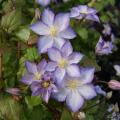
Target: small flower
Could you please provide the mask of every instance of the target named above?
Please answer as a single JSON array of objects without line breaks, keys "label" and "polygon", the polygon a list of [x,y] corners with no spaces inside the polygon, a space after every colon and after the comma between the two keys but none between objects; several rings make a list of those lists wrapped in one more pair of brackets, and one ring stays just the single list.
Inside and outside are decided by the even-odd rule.
[{"label": "small flower", "polygon": [[114,90],[120,90],[120,82],[116,80],[110,80],[108,83],[109,88],[113,89]]},{"label": "small flower", "polygon": [[44,7],[50,4],[51,0],[37,0],[37,1],[40,5]]},{"label": "small flower", "polygon": [[93,8],[89,7],[86,5],[80,5],[75,7],[74,6],[71,10],[70,15],[71,18],[81,19],[85,19],[94,21],[99,22],[99,17],[96,15],[97,11]]},{"label": "small flower", "polygon": [[70,28],[69,24],[70,18],[68,13],[59,13],[59,14],[55,16],[53,12],[47,9],[45,9],[42,15],[42,19],[36,23],[31,26],[31,29],[36,33],[39,35],[41,35],[40,39],[38,41],[38,49],[39,53],[43,53],[47,52],[47,49],[53,47],[53,46],[59,49],[62,47],[65,42],[66,39],[72,39],[76,36],[72,29]]},{"label": "small flower", "polygon": [[20,95],[20,89],[18,88],[8,88],[7,87],[6,92],[11,94],[14,95]]},{"label": "small flower", "polygon": [[22,77],[21,82],[23,82],[25,84],[29,85],[33,82],[35,81],[39,81],[43,78],[42,77],[44,74],[46,70],[46,68],[47,62],[44,60],[43,60],[37,65],[34,63],[32,63],[28,61],[25,62],[26,67],[27,71],[27,74]]},{"label": "small flower", "polygon": [[54,82],[51,78],[51,74],[49,73],[45,73],[43,79],[42,77],[41,81],[36,81],[32,83],[30,87],[31,87],[32,95],[35,96],[41,96],[46,103],[48,103],[51,93],[56,92],[57,92],[57,88],[54,83]]},{"label": "small flower", "polygon": [[55,69],[54,75],[58,83],[61,82],[64,77],[66,73],[70,76],[74,77],[76,76],[77,78],[80,74],[79,67],[75,64],[80,63],[78,62],[82,59],[83,55],[81,53],[77,52],[73,52],[73,49],[70,43],[71,42],[66,42],[61,49],[61,50],[54,48],[52,48],[48,49],[48,55],[51,61],[51,62],[48,63],[47,70],[50,71],[54,71]]},{"label": "small flower", "polygon": [[94,87],[91,82],[92,82],[94,75],[94,73],[95,69],[93,68],[82,68],[81,71],[80,77],[75,77],[65,76],[61,84],[59,84],[59,90],[58,92],[53,94],[53,97],[59,101],[62,102],[66,100],[66,103],[70,110],[74,112],[78,111],[82,106],[85,100],[89,100],[96,96],[96,93]]},{"label": "small flower", "polygon": [[112,30],[111,29],[111,28],[109,24],[105,24],[103,25],[104,27],[103,31],[102,31],[104,35],[110,35]]},{"label": "small flower", "polygon": [[107,55],[111,53],[112,53],[113,45],[114,44],[110,41],[104,41],[101,36],[96,46],[95,52],[97,53],[95,54],[102,55]]},{"label": "small flower", "polygon": [[116,75],[119,76],[120,76],[120,65],[114,65],[114,69],[116,70]]}]

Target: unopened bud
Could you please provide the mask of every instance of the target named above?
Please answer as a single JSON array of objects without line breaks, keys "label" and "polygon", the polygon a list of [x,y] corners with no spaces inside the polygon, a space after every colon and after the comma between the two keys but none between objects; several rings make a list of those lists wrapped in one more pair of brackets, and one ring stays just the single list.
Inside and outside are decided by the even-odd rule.
[{"label": "unopened bud", "polygon": [[110,80],[110,82],[108,82],[109,89],[110,88],[114,90],[120,90],[120,82],[119,82],[116,80]]},{"label": "unopened bud", "polygon": [[16,88],[10,88],[6,89],[6,91],[7,92],[13,95],[20,95],[20,89]]}]

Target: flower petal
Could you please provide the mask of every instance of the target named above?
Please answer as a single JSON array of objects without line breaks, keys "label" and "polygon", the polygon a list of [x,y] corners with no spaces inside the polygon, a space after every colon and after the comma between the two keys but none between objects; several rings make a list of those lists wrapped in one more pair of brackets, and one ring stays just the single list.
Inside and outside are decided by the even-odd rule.
[{"label": "flower petal", "polygon": [[47,9],[45,9],[42,15],[42,20],[44,23],[50,27],[53,25],[54,19],[54,14],[51,10]]},{"label": "flower petal", "polygon": [[27,74],[29,75],[24,75],[21,80],[21,82],[27,85],[31,85],[33,81],[34,82],[35,81],[34,76],[35,75],[31,75]]},{"label": "flower petal", "polygon": [[95,69],[93,68],[82,68],[81,70],[80,77],[81,80],[83,85],[84,84],[91,83],[94,77],[94,75]]},{"label": "flower petal", "polygon": [[53,62],[48,62],[47,67],[46,65],[46,70],[51,72],[54,71],[57,66],[57,63]]},{"label": "flower petal", "polygon": [[76,65],[71,65],[69,66],[68,66],[66,70],[67,70],[68,75],[72,77],[79,77],[80,75],[80,70],[78,66]]},{"label": "flower petal", "polygon": [[28,61],[26,61],[25,64],[27,71],[31,74],[36,74],[38,72],[37,69],[37,68],[36,64]]},{"label": "flower petal", "polygon": [[58,29],[60,31],[64,30],[69,26],[70,18],[68,13],[61,13],[57,15],[56,15],[54,24]]},{"label": "flower petal", "polygon": [[65,73],[65,69],[61,68],[57,68],[54,74],[55,74],[56,82],[58,85],[61,83],[64,77],[66,72]]},{"label": "flower petal", "polygon": [[74,111],[72,112],[77,112],[82,106],[84,102],[84,100],[80,95],[78,91],[71,91],[67,97],[66,98],[66,103],[70,110]]},{"label": "flower petal", "polygon": [[62,38],[68,39],[72,39],[76,37],[76,35],[74,31],[70,28],[70,27],[60,32],[58,36]]},{"label": "flower petal", "polygon": [[40,39],[38,41],[38,49],[39,53],[43,53],[47,52],[48,48],[51,48],[53,44],[53,40],[52,37],[48,36],[42,36],[44,37],[40,37]]},{"label": "flower petal", "polygon": [[52,49],[48,49],[48,55],[50,59],[51,60],[57,62],[61,60],[61,54],[59,50],[55,48],[50,48]]},{"label": "flower petal", "polygon": [[92,15],[88,15],[84,18],[86,19],[98,22],[100,22],[99,17],[96,15],[90,14]]},{"label": "flower petal", "polygon": [[79,92],[81,96],[82,96],[87,100],[89,100],[96,96],[96,94],[94,86],[90,84],[85,84],[87,85],[84,85],[79,88]]},{"label": "flower petal", "polygon": [[49,33],[49,27],[40,21],[32,25],[31,26],[30,28],[32,29],[32,32],[33,30],[36,34],[41,35],[48,35]]},{"label": "flower petal", "polygon": [[45,59],[43,59],[37,66],[38,71],[42,74],[44,74],[44,73],[46,70],[47,63]]},{"label": "flower petal", "polygon": [[82,58],[83,58],[83,54],[82,54],[78,52],[74,52],[69,56],[69,60],[70,64],[74,64],[79,63]]},{"label": "flower petal", "polygon": [[55,39],[54,37],[54,42],[53,46],[56,48],[61,49],[62,46],[64,45],[65,41],[63,38],[56,37]]},{"label": "flower petal", "polygon": [[73,49],[71,43],[67,41],[66,43],[65,41],[65,43],[61,49],[62,54],[64,54],[64,56],[69,56],[73,51]]},{"label": "flower petal", "polygon": [[74,7],[71,9],[70,16],[71,17],[78,17],[80,13],[80,11],[78,7]]},{"label": "flower petal", "polygon": [[38,3],[44,7],[50,4],[51,0],[37,0]]}]

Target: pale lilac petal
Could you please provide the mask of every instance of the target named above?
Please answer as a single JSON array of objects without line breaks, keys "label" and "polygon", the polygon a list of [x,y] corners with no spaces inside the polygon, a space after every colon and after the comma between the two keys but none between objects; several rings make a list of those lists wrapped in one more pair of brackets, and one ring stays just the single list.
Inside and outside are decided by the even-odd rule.
[{"label": "pale lilac petal", "polygon": [[51,60],[57,62],[61,60],[61,54],[59,50],[55,48],[52,48],[48,50],[48,55],[50,59]]},{"label": "pale lilac petal", "polygon": [[83,57],[83,54],[82,54],[78,52],[73,52],[69,57],[69,63],[71,64],[75,64],[80,62]]},{"label": "pale lilac petal", "polygon": [[48,62],[47,67],[46,65],[46,70],[51,72],[54,71],[57,66],[57,63],[53,62]]},{"label": "pale lilac petal", "polygon": [[32,92],[34,93],[32,94],[36,94],[36,90],[37,92],[40,88],[40,82],[42,81],[36,80],[38,81],[33,81],[30,87]]},{"label": "pale lilac petal", "polygon": [[89,100],[96,96],[96,94],[94,86],[91,84],[87,84],[85,85],[84,85],[80,87],[79,88],[79,92],[81,96],[82,96],[87,100]]},{"label": "pale lilac petal", "polygon": [[55,74],[56,82],[58,84],[60,84],[62,81],[64,77],[66,72],[65,73],[65,69],[61,68],[57,68],[54,74]]},{"label": "pale lilac petal", "polygon": [[28,61],[26,61],[25,64],[27,71],[32,74],[36,74],[38,71],[37,72],[37,68],[36,64]]},{"label": "pale lilac petal", "polygon": [[27,85],[31,85],[31,83],[35,81],[34,75],[24,75],[21,80],[21,82]]},{"label": "pale lilac petal", "polygon": [[30,26],[32,27],[30,27],[32,30],[33,31],[39,35],[48,35],[49,33],[49,27],[46,26],[48,25],[46,25],[40,21],[36,23]]},{"label": "pale lilac petal", "polygon": [[88,15],[84,18],[86,19],[96,21],[96,22],[100,22],[99,17],[96,15],[90,14],[92,15]]},{"label": "pale lilac petal", "polygon": [[69,76],[74,77],[79,77],[80,75],[80,70],[78,66],[76,65],[71,65],[66,68],[66,69]]},{"label": "pale lilac petal", "polygon": [[44,7],[50,4],[51,0],[37,0],[38,3]]},{"label": "pale lilac petal", "polygon": [[46,70],[47,63],[45,59],[43,59],[37,66],[38,71],[42,74],[44,74],[44,73]]},{"label": "pale lilac petal", "polygon": [[53,40],[52,37],[48,36],[42,36],[44,37],[40,37],[40,39],[38,41],[38,49],[39,53],[43,53],[47,52],[48,48],[51,48],[53,44]]},{"label": "pale lilac petal", "polygon": [[79,14],[80,12],[78,7],[73,7],[70,12],[70,17],[75,17],[79,16]]},{"label": "pale lilac petal", "polygon": [[53,25],[54,19],[54,14],[51,10],[47,9],[45,9],[42,15],[42,20],[44,23],[50,27]]},{"label": "pale lilac petal", "polygon": [[64,30],[69,26],[70,18],[68,13],[61,13],[57,15],[56,15],[54,24],[58,29],[59,31],[63,31]]},{"label": "pale lilac petal", "polygon": [[45,102],[48,103],[50,96],[51,92],[50,94],[48,90],[46,90],[45,93],[42,94],[42,97]]},{"label": "pale lilac petal", "polygon": [[59,92],[53,93],[53,98],[54,98],[60,102],[64,102],[68,93],[69,93],[69,90],[64,88],[59,88],[58,91]]},{"label": "pale lilac petal", "polygon": [[80,76],[80,80],[82,81],[82,85],[83,84],[91,83],[94,77],[94,75],[95,69],[93,68],[82,68],[81,71]]},{"label": "pale lilac petal", "polygon": [[65,41],[63,38],[56,37],[55,39],[54,37],[54,42],[53,46],[56,48],[61,49],[62,46],[64,45]]},{"label": "pale lilac petal", "polygon": [[74,31],[70,28],[70,27],[60,32],[58,36],[62,38],[68,39],[72,39],[76,37],[76,35]]},{"label": "pale lilac petal", "polygon": [[84,100],[80,95],[78,91],[71,91],[67,97],[66,98],[66,103],[70,110],[74,112],[76,112],[83,106]]},{"label": "pale lilac petal", "polygon": [[64,56],[69,56],[73,51],[73,50],[72,46],[70,42],[65,42],[65,43],[61,49],[62,54],[64,54]]}]

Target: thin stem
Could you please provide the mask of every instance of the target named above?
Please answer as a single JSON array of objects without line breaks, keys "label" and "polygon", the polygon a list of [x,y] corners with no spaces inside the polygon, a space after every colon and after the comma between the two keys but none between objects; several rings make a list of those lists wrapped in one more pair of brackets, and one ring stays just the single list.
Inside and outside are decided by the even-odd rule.
[{"label": "thin stem", "polygon": [[0,80],[2,80],[2,49],[0,49]]},{"label": "thin stem", "polygon": [[96,81],[97,83],[101,83],[108,84],[108,82],[102,81]]}]

